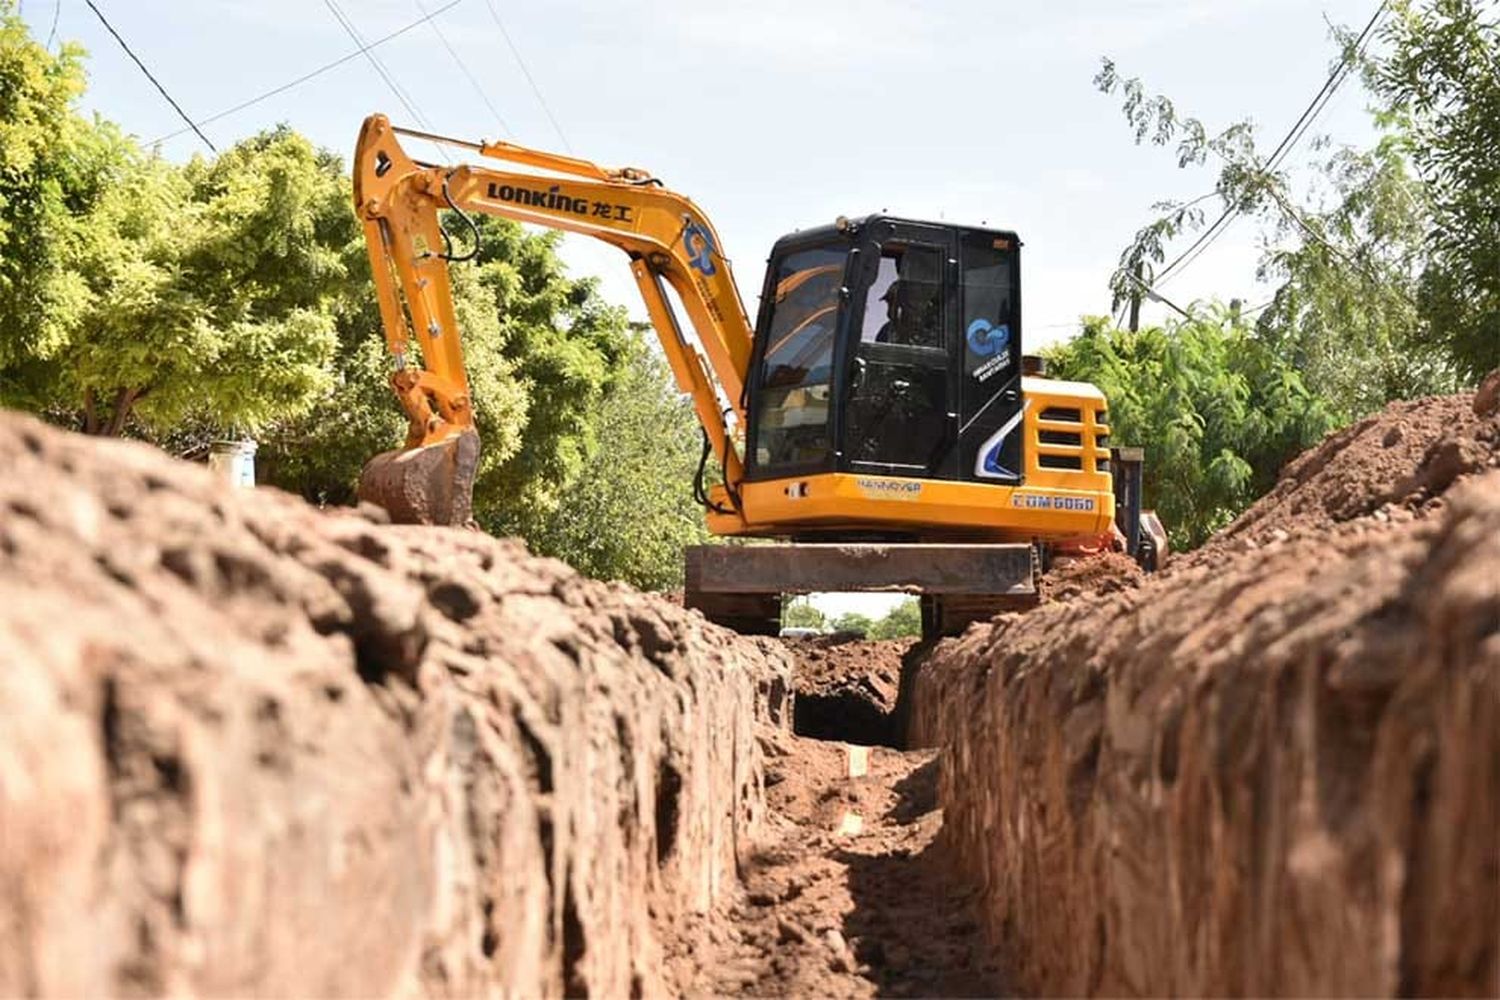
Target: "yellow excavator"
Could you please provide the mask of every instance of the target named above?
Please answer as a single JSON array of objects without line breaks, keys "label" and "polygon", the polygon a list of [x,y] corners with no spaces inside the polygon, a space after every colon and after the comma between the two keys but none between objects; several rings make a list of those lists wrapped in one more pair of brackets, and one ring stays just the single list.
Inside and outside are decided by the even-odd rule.
[{"label": "yellow excavator", "polygon": [[[1090,384],[1049,379],[1021,352],[1020,241],[1014,232],[875,215],[796,232],[779,240],[770,252],[756,323],[752,329],[719,236],[698,207],[642,169],[614,169],[505,142],[469,142],[402,128],[375,114],[362,125],[353,166],[356,210],[365,229],[396,395],[411,424],[404,448],[374,457],[361,475],[360,497],[385,507],[397,522],[467,524],[479,449],[448,269],[476,252],[458,254],[440,216],[446,211],[479,237],[471,215],[481,213],[593,236],[624,251],[680,390],[690,395],[707,440],[695,490],[713,534],[778,540],[774,545],[696,546],[685,552],[685,604],[742,632],[775,633],[782,594],[850,590],[903,591],[921,594],[924,633],[945,635],[1002,607],[1034,600],[1040,568],[1053,552],[1123,548],[1149,568],[1165,553],[1165,533],[1140,504],[1140,450],[1109,448],[1106,398]],[[405,136],[463,149],[500,165],[440,165],[413,160],[400,143]],[[721,481],[705,488],[703,472],[711,450]],[[691,338],[666,292],[669,285],[687,316]]]}]

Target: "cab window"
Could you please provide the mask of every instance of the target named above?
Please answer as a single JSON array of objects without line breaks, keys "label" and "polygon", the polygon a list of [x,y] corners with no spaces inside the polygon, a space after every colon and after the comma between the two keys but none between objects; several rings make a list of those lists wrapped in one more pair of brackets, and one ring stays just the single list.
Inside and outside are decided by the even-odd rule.
[{"label": "cab window", "polygon": [[962,328],[964,336],[964,371],[974,387],[1006,384],[1013,374],[1018,341],[1014,325],[1014,303],[1013,260],[1008,241],[987,237],[965,239],[962,249]]},{"label": "cab window", "polygon": [[766,345],[759,372],[754,450],[758,467],[820,463],[830,457],[829,422],[834,342],[848,248],[814,248],[789,255],[776,264],[772,311],[765,335]]},{"label": "cab window", "polygon": [[942,285],[944,254],[939,248],[888,244],[882,248],[877,272],[867,294],[861,337],[862,342],[942,348]]}]

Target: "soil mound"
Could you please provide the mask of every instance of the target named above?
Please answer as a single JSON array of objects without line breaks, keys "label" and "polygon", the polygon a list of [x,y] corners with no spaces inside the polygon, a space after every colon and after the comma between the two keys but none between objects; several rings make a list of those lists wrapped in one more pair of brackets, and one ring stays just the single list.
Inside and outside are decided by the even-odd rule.
[{"label": "soil mound", "polygon": [[940,798],[957,863],[985,892],[981,906],[987,931],[1019,990],[1055,994],[1495,995],[1500,992],[1500,843],[1492,834],[1500,820],[1500,488],[1495,407],[1476,394],[1399,404],[1333,437],[1291,464],[1280,486],[1210,544],[1137,587],[1095,599],[1054,602],[939,645],[913,681],[912,732],[917,744],[940,745]]},{"label": "soil mound", "polygon": [[896,746],[897,733],[895,715],[901,683],[903,658],[917,640],[903,639],[869,641],[837,636],[816,637],[784,640],[795,662],[793,674],[795,731],[805,736],[871,745]]},{"label": "soil mound", "polygon": [[1390,505],[1401,510],[1385,512],[1387,516],[1419,511],[1443,494],[1456,480],[1500,465],[1500,417],[1490,385],[1500,386],[1500,373],[1493,373],[1479,392],[1391,403],[1384,410],[1334,434],[1287,465],[1276,487],[1215,538],[1207,548],[1215,551],[1227,543],[1249,540],[1258,543],[1282,537],[1324,532],[1337,525],[1371,515]]},{"label": "soil mound", "polygon": [[324,514],[273,490],[236,491],[145,446],[78,438],[12,414],[0,420],[0,649],[0,973],[0,995],[469,995],[662,995],[702,975],[675,945],[737,888],[736,865],[765,824],[762,759],[754,728],[784,721],[790,662],[779,643],[738,638],[664,601],[581,578],[559,562],[530,557],[520,545],[452,529],[386,527],[352,513]]},{"label": "soil mound", "polygon": [[1108,552],[1084,558],[1057,558],[1041,580],[1041,599],[1043,603],[1072,601],[1082,598],[1096,598],[1130,589],[1140,584],[1147,577],[1139,565],[1126,554],[1115,552]]}]

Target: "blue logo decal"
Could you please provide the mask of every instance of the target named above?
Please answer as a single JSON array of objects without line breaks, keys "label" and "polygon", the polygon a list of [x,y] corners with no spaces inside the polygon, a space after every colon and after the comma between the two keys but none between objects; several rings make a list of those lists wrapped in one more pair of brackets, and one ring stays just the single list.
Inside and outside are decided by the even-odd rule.
[{"label": "blue logo decal", "polygon": [[967,342],[969,350],[977,356],[984,357],[1000,353],[1008,348],[1010,335],[1007,323],[995,326],[985,319],[981,318],[973,321],[967,328]]},{"label": "blue logo decal", "polygon": [[1016,477],[1016,473],[1000,464],[1000,456],[1004,444],[1004,440],[998,443],[985,455],[982,465],[983,472],[992,477],[1003,478]]},{"label": "blue logo decal", "polygon": [[717,272],[711,257],[717,251],[711,235],[705,227],[695,222],[688,221],[684,228],[682,237],[685,251],[689,257],[690,266],[705,276],[712,276]]}]

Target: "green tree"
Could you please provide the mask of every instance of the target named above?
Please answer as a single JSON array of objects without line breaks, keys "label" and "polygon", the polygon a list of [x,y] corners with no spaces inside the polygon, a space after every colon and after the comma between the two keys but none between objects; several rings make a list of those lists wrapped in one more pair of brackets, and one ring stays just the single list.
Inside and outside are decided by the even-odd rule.
[{"label": "green tree", "polygon": [[[546,525],[558,511],[578,501],[570,485],[600,449],[599,429],[603,403],[613,383],[636,373],[643,362],[623,308],[606,304],[598,294],[596,279],[569,279],[557,254],[560,232],[529,234],[510,220],[483,218],[478,221],[482,244],[476,265],[455,265],[455,272],[469,267],[486,296],[481,307],[498,321],[492,348],[474,342],[465,326],[466,359],[473,359],[487,351],[510,366],[526,394],[524,426],[513,447],[496,452],[500,460],[482,467],[475,491],[476,517],[489,531],[541,538],[552,532]],[[601,460],[613,462],[607,444]]]},{"label": "green tree", "polygon": [[145,155],[109,123],[86,120],[73,106],[82,91],[81,54],[69,45],[55,58],[31,38],[9,3],[0,9],[0,320],[9,334],[0,349],[0,403],[39,410],[92,433],[121,434],[134,416],[148,429],[166,432],[196,413],[222,427],[253,427],[308,406],[326,383],[334,329],[319,279],[322,262],[307,238],[317,207],[305,198],[321,165],[308,143],[286,133],[255,142],[210,163],[199,160],[182,169]]},{"label": "green tree", "polygon": [[[1282,246],[1266,251],[1258,276],[1277,284],[1273,298],[1257,320],[1257,329],[1265,341],[1284,355],[1328,404],[1339,424],[1351,421],[1393,400],[1456,389],[1456,368],[1446,347],[1421,336],[1423,322],[1416,300],[1416,280],[1426,254],[1428,218],[1424,185],[1411,175],[1397,143],[1387,139],[1370,152],[1341,149],[1322,164],[1321,179],[1329,187],[1330,207],[1300,215],[1295,222],[1283,215],[1272,224]],[[1324,238],[1303,240],[1303,227],[1314,227]]]},{"label": "green tree", "polygon": [[[85,119],[75,108],[84,87],[81,50],[68,45],[55,57],[29,37],[10,0],[0,0],[0,324],[0,400],[97,433],[143,435],[180,454],[200,454],[214,438],[247,431],[258,434],[263,478],[317,502],[347,503],[365,460],[402,442],[406,423],[387,385],[388,366],[367,255],[341,159],[283,127],[241,142],[221,155],[176,165],[145,154],[108,122]],[[624,310],[602,301],[592,280],[568,278],[556,251],[560,234],[530,235],[510,221],[482,218],[478,259],[452,268],[454,295],[483,452],[476,484],[476,517],[493,533],[521,533],[538,548],[572,560],[586,571],[661,587],[680,577],[679,547],[703,537],[702,519],[688,498],[697,449],[695,422],[659,362],[629,330]]]},{"label": "green tree", "polygon": [[1123,78],[1108,59],[1094,82],[1104,92],[1118,95],[1137,142],[1175,146],[1179,167],[1218,164],[1213,193],[1186,203],[1166,203],[1123,251],[1111,284],[1116,306],[1141,292],[1136,276],[1153,285],[1170,239],[1203,226],[1206,201],[1217,200],[1224,212],[1257,218],[1271,233],[1258,276],[1277,284],[1274,300],[1257,325],[1263,338],[1289,354],[1341,423],[1358,417],[1394,398],[1449,391],[1500,365],[1500,160],[1500,23],[1492,5],[1475,0],[1395,0],[1381,35],[1385,48],[1366,53],[1367,34],[1335,29],[1340,68],[1357,65],[1381,104],[1375,111],[1383,139],[1369,152],[1344,148],[1317,164],[1312,204],[1299,203],[1287,175],[1289,145],[1266,157],[1257,152],[1252,125],[1242,120],[1215,132],[1162,96],[1148,96],[1139,80]]},{"label": "green tree", "polygon": [[558,489],[562,501],[527,535],[539,551],[561,558],[588,575],[604,579],[620,579],[644,589],[663,589],[682,584],[682,549],[708,540],[702,510],[692,501],[691,482],[699,457],[699,432],[690,402],[678,392],[666,362],[636,334],[631,337],[623,373],[612,382],[589,429],[596,442],[589,454],[580,457],[572,475]]},{"label": "green tree", "polygon": [[[1191,202],[1159,204],[1159,216],[1141,229],[1123,252],[1110,282],[1115,309],[1154,283],[1171,239],[1204,226],[1204,201],[1218,200],[1222,217],[1243,216],[1258,220],[1270,236],[1257,276],[1279,284],[1271,304],[1258,321],[1262,336],[1291,358],[1341,423],[1365,414],[1395,397],[1443,391],[1454,386],[1452,360],[1422,339],[1414,283],[1426,239],[1422,185],[1409,174],[1398,143],[1386,143],[1367,153],[1343,148],[1317,165],[1318,191],[1330,204],[1304,207],[1292,191],[1286,154],[1260,155],[1250,122],[1235,122],[1216,132],[1197,119],[1182,115],[1166,96],[1147,97],[1140,80],[1121,78],[1108,59],[1094,82],[1103,92],[1121,95],[1123,112],[1138,142],[1175,146],[1180,168],[1218,163],[1214,192]],[[1354,38],[1341,34],[1341,61],[1358,59]]]},{"label": "green tree", "polygon": [[829,626],[833,632],[852,632],[868,636],[874,627],[874,621],[868,616],[858,612],[847,612],[833,619]]},{"label": "green tree", "polygon": [[1159,511],[1176,548],[1189,548],[1199,545],[1273,485],[1283,464],[1327,433],[1335,423],[1325,403],[1305,386],[1294,362],[1228,309],[1213,308],[1199,318],[1133,333],[1111,327],[1104,319],[1089,320],[1080,336],[1047,352],[1052,371],[1057,377],[1094,382],[1108,397],[1112,439],[1145,447],[1144,491],[1147,502]]},{"label": "green tree", "polygon": [[1446,349],[1466,379],[1473,382],[1500,365],[1500,169],[1500,14],[1494,4],[1471,0],[1395,0],[1384,35],[1390,54],[1375,62],[1367,78],[1384,102],[1381,120],[1409,156],[1426,185],[1430,219],[1426,245],[1430,254],[1420,273],[1419,300],[1429,338]]},{"label": "green tree", "polygon": [[13,0],[0,0],[0,324],[6,333],[0,339],[0,387],[13,387],[17,364],[48,359],[66,345],[88,304],[89,290],[75,269],[76,254],[86,238],[89,217],[127,165],[131,150],[115,130],[96,127],[72,110],[85,87],[81,48],[66,43],[55,57],[31,38]]},{"label": "green tree", "polygon": [[920,605],[917,597],[908,597],[893,608],[884,616],[875,622],[868,633],[869,638],[878,640],[921,636],[921,620]]},{"label": "green tree", "polygon": [[782,627],[811,628],[821,630],[827,625],[827,619],[823,612],[814,606],[808,597],[804,595],[783,601],[782,614]]}]

